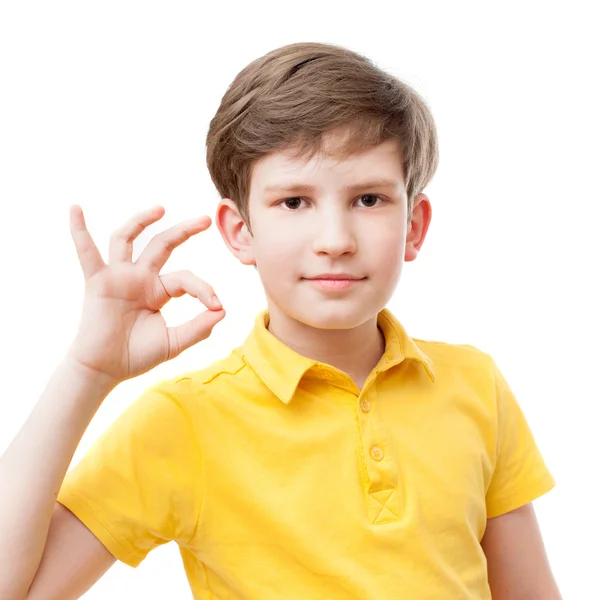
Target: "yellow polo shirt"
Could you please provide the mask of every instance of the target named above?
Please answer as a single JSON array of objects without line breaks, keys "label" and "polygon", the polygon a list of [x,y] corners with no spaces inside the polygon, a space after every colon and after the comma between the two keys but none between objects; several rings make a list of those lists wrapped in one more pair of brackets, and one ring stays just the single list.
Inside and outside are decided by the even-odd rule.
[{"label": "yellow polo shirt", "polygon": [[208,368],[158,383],[134,401],[67,475],[58,497],[99,539],[117,559],[135,568],[156,545],[176,541],[195,599],[276,600],[490,599],[485,557],[480,544],[488,519],[522,506],[550,490],[555,485],[513,394],[490,356],[473,347],[411,339],[387,308],[377,318],[386,340],[385,354],[360,391],[343,371],[298,355],[267,331],[268,313],[259,314],[254,330],[242,346]]}]

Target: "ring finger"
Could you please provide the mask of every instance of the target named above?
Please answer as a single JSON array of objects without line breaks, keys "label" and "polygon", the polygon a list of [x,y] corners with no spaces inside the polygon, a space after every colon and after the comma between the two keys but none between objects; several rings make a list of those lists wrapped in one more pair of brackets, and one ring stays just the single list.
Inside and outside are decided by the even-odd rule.
[{"label": "ring finger", "polygon": [[133,243],[136,238],[151,224],[161,219],[165,211],[163,207],[159,206],[144,211],[137,214],[130,219],[121,227],[113,232],[110,239],[109,246],[109,264],[113,264],[117,262],[132,262]]}]

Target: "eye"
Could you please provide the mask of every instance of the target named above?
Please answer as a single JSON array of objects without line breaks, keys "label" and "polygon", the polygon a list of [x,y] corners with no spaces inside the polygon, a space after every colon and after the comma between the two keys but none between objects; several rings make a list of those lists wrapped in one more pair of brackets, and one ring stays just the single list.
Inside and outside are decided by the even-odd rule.
[{"label": "eye", "polygon": [[366,207],[370,208],[377,205],[377,201],[385,201],[380,196],[373,194],[365,194],[360,196],[358,200],[363,202]]},{"label": "eye", "polygon": [[280,204],[289,210],[296,210],[300,208],[301,204],[303,201],[303,199],[298,197],[290,197],[292,198],[287,198],[283,200]]}]

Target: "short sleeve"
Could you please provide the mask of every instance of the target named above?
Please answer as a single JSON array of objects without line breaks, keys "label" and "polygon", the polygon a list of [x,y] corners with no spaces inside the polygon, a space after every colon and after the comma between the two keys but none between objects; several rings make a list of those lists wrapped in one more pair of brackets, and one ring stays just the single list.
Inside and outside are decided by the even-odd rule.
[{"label": "short sleeve", "polygon": [[492,518],[506,513],[530,502],[554,488],[555,482],[545,463],[521,408],[505,379],[495,364],[493,368],[495,383],[497,422],[496,462],[486,497],[487,517]]},{"label": "short sleeve", "polygon": [[87,526],[115,558],[136,568],[153,548],[172,540],[183,546],[193,537],[200,503],[199,475],[200,461],[199,447],[192,423],[173,382],[162,382],[142,392],[98,439],[77,465],[67,473],[57,499]]}]

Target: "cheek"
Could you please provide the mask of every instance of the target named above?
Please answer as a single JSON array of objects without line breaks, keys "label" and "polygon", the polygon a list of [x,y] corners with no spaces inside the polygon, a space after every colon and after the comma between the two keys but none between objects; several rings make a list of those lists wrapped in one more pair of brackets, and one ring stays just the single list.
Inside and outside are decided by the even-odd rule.
[{"label": "cheek", "polygon": [[396,263],[402,263],[404,259],[405,249],[405,234],[402,228],[381,227],[375,231],[371,231],[369,237],[362,240],[362,254],[366,256],[370,256],[372,261],[378,263],[386,270],[394,271]]},{"label": "cheek", "polygon": [[274,226],[270,228],[265,228],[255,232],[253,247],[254,255],[259,268],[263,273],[265,277],[272,278],[283,272],[294,273],[304,252],[305,244],[296,231]]}]

